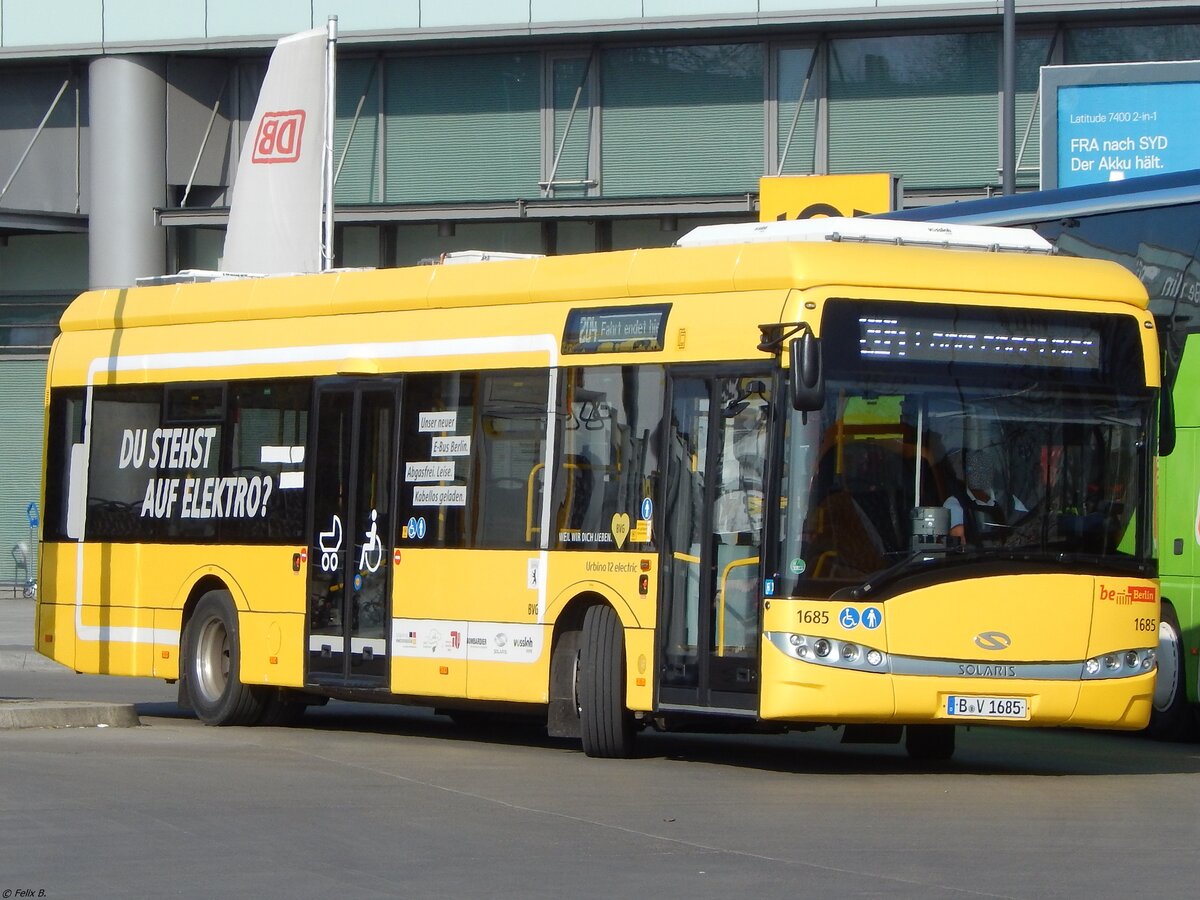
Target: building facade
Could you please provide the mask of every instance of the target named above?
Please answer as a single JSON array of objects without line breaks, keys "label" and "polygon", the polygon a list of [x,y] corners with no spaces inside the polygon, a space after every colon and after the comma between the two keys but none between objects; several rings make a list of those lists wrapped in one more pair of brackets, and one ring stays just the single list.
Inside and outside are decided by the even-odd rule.
[{"label": "building facade", "polygon": [[24,579],[17,544],[29,541],[28,505],[38,497],[45,362],[59,314],[72,296],[89,287],[127,286],[137,277],[218,266],[236,161],[271,49],[279,37],[339,20],[336,144],[336,264],[393,267],[462,248],[555,253],[669,244],[695,224],[756,219],[760,177],[772,175],[888,172],[901,178],[907,206],[982,197],[1001,190],[1002,128],[1012,128],[1017,190],[1036,189],[1039,181],[1039,69],[1045,65],[1182,60],[1200,57],[1200,4],[1143,0],[1016,0],[1014,119],[1003,123],[1003,3],[974,0],[606,0],[600,4],[571,0],[277,0],[256,4],[225,0],[0,0],[0,477],[0,547],[13,549],[11,570],[0,558],[0,582]]}]

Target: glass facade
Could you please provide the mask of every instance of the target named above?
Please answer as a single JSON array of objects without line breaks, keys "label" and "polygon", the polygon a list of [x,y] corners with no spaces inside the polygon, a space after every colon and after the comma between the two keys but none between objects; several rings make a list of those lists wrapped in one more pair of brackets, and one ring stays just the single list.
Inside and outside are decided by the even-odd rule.
[{"label": "glass facade", "polygon": [[763,139],[765,46],[760,44],[729,44],[725,45],[646,47],[605,52],[603,63],[602,183],[604,196],[725,193],[756,190],[758,176],[763,174]]},{"label": "glass facade", "polygon": [[541,61],[538,53],[508,53],[500,54],[400,58],[388,61],[385,78],[385,200],[389,203],[422,203],[529,198],[538,196],[541,167]]},{"label": "glass facade", "polygon": [[996,35],[982,32],[841,40],[831,42],[829,70],[829,133],[830,171],[834,173],[889,172],[903,175],[906,188],[982,188],[997,181],[999,53],[1000,45]]},{"label": "glass facade", "polygon": [[[502,202],[551,198],[571,201],[757,193],[761,175],[886,172],[901,176],[907,192],[987,194],[1000,187],[1002,43],[998,28],[838,37],[812,42],[756,41],[453,55],[388,54],[342,61],[339,79],[336,199],[340,204]],[[1036,188],[1040,161],[1039,72],[1043,65],[1186,59],[1200,41],[1200,24],[1023,30],[1018,37],[1014,128],[1020,188]]]}]

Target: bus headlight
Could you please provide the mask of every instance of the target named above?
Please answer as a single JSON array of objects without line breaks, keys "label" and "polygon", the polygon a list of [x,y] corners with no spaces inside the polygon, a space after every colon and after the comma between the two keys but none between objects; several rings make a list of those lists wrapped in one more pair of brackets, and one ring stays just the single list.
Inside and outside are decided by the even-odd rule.
[{"label": "bus headlight", "polygon": [[1137,648],[1108,653],[1087,659],[1083,665],[1082,677],[1086,680],[1128,677],[1152,671],[1156,668],[1156,653],[1154,648]]},{"label": "bus headlight", "polygon": [[889,672],[890,668],[887,654],[876,648],[865,647],[860,644],[831,638],[781,632],[768,632],[763,636],[785,654],[808,663],[859,671]]}]

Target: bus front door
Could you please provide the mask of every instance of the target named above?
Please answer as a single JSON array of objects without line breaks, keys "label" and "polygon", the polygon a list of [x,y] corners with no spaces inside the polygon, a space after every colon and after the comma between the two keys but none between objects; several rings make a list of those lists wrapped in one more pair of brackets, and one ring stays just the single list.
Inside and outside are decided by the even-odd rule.
[{"label": "bus front door", "polygon": [[398,385],[350,384],[343,381],[318,386],[316,401],[315,457],[309,471],[313,480],[311,516],[309,521],[308,646],[308,683],[383,688],[388,679],[392,521]]},{"label": "bus front door", "polygon": [[664,707],[755,710],[758,682],[760,553],[762,538],[764,474],[771,382],[769,375],[756,376],[677,376],[673,379],[665,496],[663,584],[659,637],[659,702]]}]

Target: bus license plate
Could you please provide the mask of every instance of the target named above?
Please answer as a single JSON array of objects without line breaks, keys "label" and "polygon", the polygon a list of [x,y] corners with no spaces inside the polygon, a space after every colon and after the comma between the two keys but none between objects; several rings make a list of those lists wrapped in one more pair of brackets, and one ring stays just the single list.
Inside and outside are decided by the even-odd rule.
[{"label": "bus license plate", "polygon": [[1009,719],[1026,719],[1028,715],[1026,697],[976,696],[951,696],[947,698],[947,714],[952,717],[963,717]]}]

